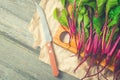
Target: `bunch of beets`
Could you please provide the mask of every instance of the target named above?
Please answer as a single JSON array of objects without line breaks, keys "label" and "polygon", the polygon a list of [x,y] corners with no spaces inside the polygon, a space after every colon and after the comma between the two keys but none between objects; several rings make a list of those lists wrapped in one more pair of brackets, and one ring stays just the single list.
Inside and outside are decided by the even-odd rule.
[{"label": "bunch of beets", "polygon": [[[68,32],[70,37],[69,42],[73,37],[75,40],[75,41],[77,48],[77,53],[78,59],[80,58],[80,54],[83,52],[84,52],[84,56],[80,61],[78,65],[75,69],[74,72],[79,68],[81,64],[82,64],[88,59],[90,59],[89,62],[90,63],[85,75],[81,80],[86,78],[95,76],[97,75],[99,80],[99,74],[103,74],[101,72],[107,67],[112,65],[113,66],[114,66],[113,76],[113,80],[118,80],[118,77],[120,73],[120,0],[61,0],[62,6],[63,4],[63,9],[60,11],[56,8],[53,13],[54,18],[59,21],[59,22],[63,28],[66,27],[68,28]],[[95,65],[96,65],[97,72],[93,74],[89,74],[90,70],[94,64]],[[105,65],[101,68],[100,67],[101,62],[102,62],[105,61]],[[103,78],[107,79],[106,77]],[[70,46],[72,46],[71,44]]]}]

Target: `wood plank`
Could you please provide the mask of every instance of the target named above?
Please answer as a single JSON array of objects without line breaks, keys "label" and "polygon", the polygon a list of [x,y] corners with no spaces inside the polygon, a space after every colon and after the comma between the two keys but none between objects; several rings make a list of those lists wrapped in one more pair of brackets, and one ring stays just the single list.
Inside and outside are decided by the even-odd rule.
[{"label": "wood plank", "polygon": [[[35,10],[35,7],[32,0],[0,0],[0,7],[5,9],[15,15],[16,15],[23,20],[28,21],[26,22],[30,21],[31,18]],[[34,1],[38,2],[41,0],[36,0]]]},{"label": "wood plank", "polygon": [[[3,31],[7,32],[10,35],[14,37],[22,42],[29,44],[27,45],[31,44],[30,46],[32,45],[31,41],[33,41],[32,38],[32,37],[29,32],[27,28],[28,23],[31,19],[33,14],[35,11],[35,6],[34,6],[32,1],[27,0],[23,1],[13,0],[3,0],[5,1],[0,1],[0,25],[1,26],[0,30]],[[26,41],[27,40],[29,41]]]},{"label": "wood plank", "polygon": [[5,79],[14,80],[49,80],[47,79],[52,80],[59,80],[57,79],[66,80],[78,80],[78,79],[71,76],[65,73],[61,72],[59,77],[57,78],[52,75],[51,67],[48,65],[38,60],[38,55],[36,54],[40,52],[35,52],[32,50],[17,42],[12,40],[12,38],[8,38],[11,36],[7,36],[7,37],[1,33],[0,34],[0,43],[1,41],[0,46],[1,44],[0,49],[0,72],[1,76],[0,74],[0,79],[4,79],[7,80]]},{"label": "wood plank", "polygon": [[[65,73],[61,72],[60,71],[60,76],[57,78],[52,75],[51,67],[49,65],[42,62],[38,60],[39,54],[39,49],[33,49],[32,46],[33,40],[32,36],[29,32],[27,28],[27,26],[32,18],[33,15],[36,9],[32,1],[33,0],[0,0],[0,80],[49,80],[78,80],[78,79]],[[41,0],[35,0],[38,2]]]}]

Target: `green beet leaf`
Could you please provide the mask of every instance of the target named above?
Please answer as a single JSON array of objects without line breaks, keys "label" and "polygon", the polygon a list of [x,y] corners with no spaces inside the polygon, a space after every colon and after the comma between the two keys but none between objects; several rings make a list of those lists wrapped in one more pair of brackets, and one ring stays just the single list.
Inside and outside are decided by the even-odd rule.
[{"label": "green beet leaf", "polygon": [[102,26],[103,26],[104,20],[104,18],[99,17],[95,18],[97,17],[93,17],[93,28],[95,29],[96,33],[100,35]]},{"label": "green beet leaf", "polygon": [[74,0],[66,0],[70,3],[73,4],[74,2]]},{"label": "green beet leaf", "polygon": [[90,22],[89,16],[88,18],[88,13],[87,13],[85,14],[84,15],[84,21],[83,19],[84,23],[84,27],[86,28],[90,27],[88,26]]},{"label": "green beet leaf", "polygon": [[85,30],[85,40],[87,40],[89,36],[89,30],[87,28],[83,29]]},{"label": "green beet leaf", "polygon": [[53,16],[57,21],[58,19],[58,9],[56,7],[53,12]]},{"label": "green beet leaf", "polygon": [[83,16],[82,14],[78,14],[78,24],[80,24],[81,20],[82,22]]},{"label": "green beet leaf", "polygon": [[106,15],[108,15],[109,10],[118,5],[118,0],[107,0],[106,9]]},{"label": "green beet leaf", "polygon": [[66,1],[67,0],[61,0],[62,5],[65,7]]},{"label": "green beet leaf", "polygon": [[111,32],[111,31],[110,29],[106,36],[106,42],[108,42]]},{"label": "green beet leaf", "polygon": [[95,11],[96,9],[96,2],[94,1],[90,1],[92,2],[83,3],[83,5],[86,5],[90,7]]},{"label": "green beet leaf", "polygon": [[67,15],[67,11],[64,9],[63,9],[61,14],[59,18],[58,17],[58,21],[59,21],[61,25],[68,27]]},{"label": "green beet leaf", "polygon": [[120,6],[118,6],[110,10],[109,15],[109,17],[111,20],[108,25],[109,28],[111,28],[115,25],[119,23],[120,19]]},{"label": "green beet leaf", "polygon": [[83,15],[86,13],[86,9],[83,5],[82,7],[81,5],[79,13]]},{"label": "green beet leaf", "polygon": [[107,0],[96,0],[98,13],[98,16],[101,16],[105,11],[105,7]]}]

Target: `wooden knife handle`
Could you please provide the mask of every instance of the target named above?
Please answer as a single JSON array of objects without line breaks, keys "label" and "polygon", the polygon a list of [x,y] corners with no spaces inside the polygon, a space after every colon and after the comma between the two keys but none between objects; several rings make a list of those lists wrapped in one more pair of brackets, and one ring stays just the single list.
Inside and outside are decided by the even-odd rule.
[{"label": "wooden knife handle", "polygon": [[48,50],[50,61],[52,69],[53,74],[54,76],[58,76],[59,75],[59,71],[57,66],[55,54],[53,48],[52,42],[48,42],[46,45]]}]

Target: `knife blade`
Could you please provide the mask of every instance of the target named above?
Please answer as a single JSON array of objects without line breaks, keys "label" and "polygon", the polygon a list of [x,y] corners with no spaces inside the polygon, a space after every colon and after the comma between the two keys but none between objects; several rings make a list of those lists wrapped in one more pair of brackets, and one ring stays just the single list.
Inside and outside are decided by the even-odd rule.
[{"label": "knife blade", "polygon": [[43,31],[45,36],[46,44],[48,50],[50,61],[51,66],[53,75],[56,76],[60,75],[59,74],[59,71],[57,65],[54,51],[52,43],[52,38],[50,34],[49,28],[47,22],[47,20],[44,12],[41,6],[38,6],[40,5],[35,2],[35,4],[37,8],[38,13],[40,17],[40,20],[42,24]]}]

